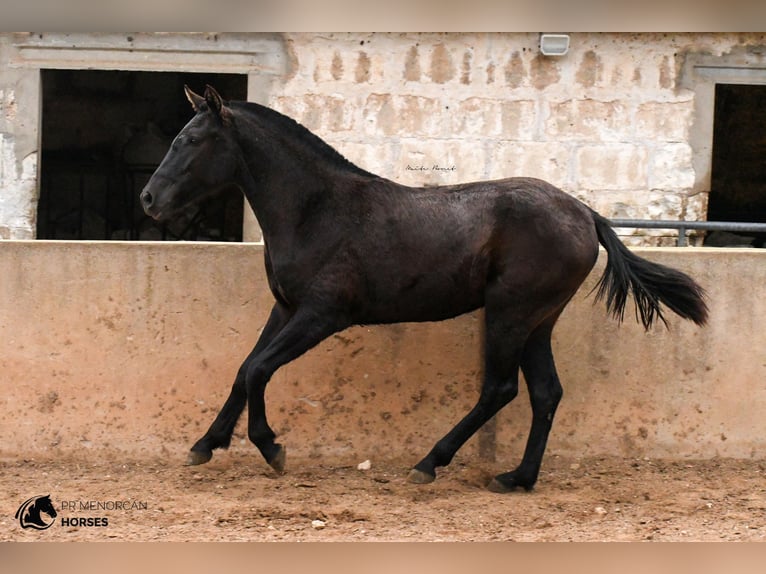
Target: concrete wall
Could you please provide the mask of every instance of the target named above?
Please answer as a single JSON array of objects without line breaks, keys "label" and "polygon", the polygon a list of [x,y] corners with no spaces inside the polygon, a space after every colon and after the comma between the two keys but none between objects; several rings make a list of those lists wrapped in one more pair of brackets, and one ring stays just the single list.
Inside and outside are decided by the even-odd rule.
[{"label": "concrete wall", "polygon": [[[706,217],[713,115],[711,89],[715,82],[766,83],[763,34],[572,34],[569,54],[561,58],[542,57],[536,33],[448,34],[127,34],[0,34],[0,238],[25,239],[34,236],[40,68],[72,68],[247,73],[249,98],[290,114],[366,169],[407,184],[452,183],[517,175],[536,176],[550,181],[582,199],[607,216],[698,220]],[[672,244],[673,231],[640,231],[651,239],[631,239],[632,243]],[[256,223],[248,215],[245,238],[256,241],[260,238]]]},{"label": "concrete wall", "polygon": [[[239,363],[253,345],[272,303],[262,268],[262,248],[254,245],[31,242],[0,242],[0,456],[11,457],[111,451],[136,456],[164,454],[180,464],[192,443],[205,431],[226,396]],[[704,330],[671,318],[671,330],[656,329],[647,334],[630,320],[619,328],[587,294],[600,273],[604,257],[559,322],[553,342],[565,393],[550,443],[550,452],[570,455],[610,453],[628,457],[766,457],[766,332],[763,328],[766,300],[760,295],[766,280],[766,254],[759,250],[643,249],[638,253],[689,272],[709,290],[712,322]],[[416,460],[468,410],[477,397],[481,365],[479,351],[481,312],[444,322],[355,328],[339,334],[277,372],[267,391],[269,421],[293,454],[326,457],[335,462],[387,456]],[[460,456],[494,456],[511,466],[521,455],[530,418],[525,389],[497,418],[496,423],[468,444]],[[240,425],[232,448],[258,456]]]}]

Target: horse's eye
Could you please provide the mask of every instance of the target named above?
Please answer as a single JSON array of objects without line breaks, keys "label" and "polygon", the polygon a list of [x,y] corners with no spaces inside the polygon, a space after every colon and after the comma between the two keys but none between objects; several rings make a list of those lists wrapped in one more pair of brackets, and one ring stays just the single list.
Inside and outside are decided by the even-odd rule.
[{"label": "horse's eye", "polygon": [[192,136],[189,136],[188,139],[188,143],[194,145],[196,145],[199,141],[198,139]]}]

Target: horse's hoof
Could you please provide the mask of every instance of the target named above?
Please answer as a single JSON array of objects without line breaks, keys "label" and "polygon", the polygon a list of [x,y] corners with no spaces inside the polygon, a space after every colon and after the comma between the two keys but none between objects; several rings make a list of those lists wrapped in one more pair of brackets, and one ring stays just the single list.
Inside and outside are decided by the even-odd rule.
[{"label": "horse's hoof", "polygon": [[487,491],[488,490],[495,493],[503,494],[507,493],[512,492],[518,487],[522,487],[525,491],[529,492],[533,490],[534,485],[515,485],[509,486],[500,481],[494,477],[487,487]]},{"label": "horse's hoof", "polygon": [[185,465],[188,466],[192,466],[204,464],[208,462],[212,459],[212,451],[208,451],[204,452],[191,450],[189,453]]},{"label": "horse's hoof", "polygon": [[412,469],[408,476],[407,481],[414,484],[429,484],[435,480],[435,475],[430,474],[416,469]]},{"label": "horse's hoof", "polygon": [[283,474],[285,470],[286,460],[286,449],[283,445],[279,445],[279,449],[277,453],[268,463],[278,474]]},{"label": "horse's hoof", "polygon": [[512,492],[515,488],[506,486],[495,478],[494,477],[487,487],[487,490],[491,491],[491,492],[503,494]]}]

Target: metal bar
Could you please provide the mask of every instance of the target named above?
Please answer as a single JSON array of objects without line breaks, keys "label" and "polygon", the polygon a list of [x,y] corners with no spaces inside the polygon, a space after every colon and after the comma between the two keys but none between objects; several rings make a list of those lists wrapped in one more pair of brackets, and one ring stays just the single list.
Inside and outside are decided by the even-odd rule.
[{"label": "metal bar", "polygon": [[686,234],[687,229],[715,231],[750,232],[766,233],[766,223],[746,222],[700,221],[662,220],[628,219],[615,218],[610,220],[610,224],[614,227],[624,228],[667,229],[678,229],[677,246],[682,247],[687,245]]},{"label": "metal bar", "polygon": [[766,232],[766,223],[748,222],[701,221],[659,220],[631,219],[621,219],[618,218],[609,220],[613,227],[636,228],[673,229],[688,229],[717,230],[743,232]]}]

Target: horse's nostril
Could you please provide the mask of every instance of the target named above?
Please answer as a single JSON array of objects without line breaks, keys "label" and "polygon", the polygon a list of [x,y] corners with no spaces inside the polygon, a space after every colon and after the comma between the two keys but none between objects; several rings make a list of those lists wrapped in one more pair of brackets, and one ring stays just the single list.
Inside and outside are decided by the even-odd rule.
[{"label": "horse's nostril", "polygon": [[140,193],[140,200],[143,206],[146,208],[150,207],[153,203],[153,196],[149,191],[145,190]]}]

